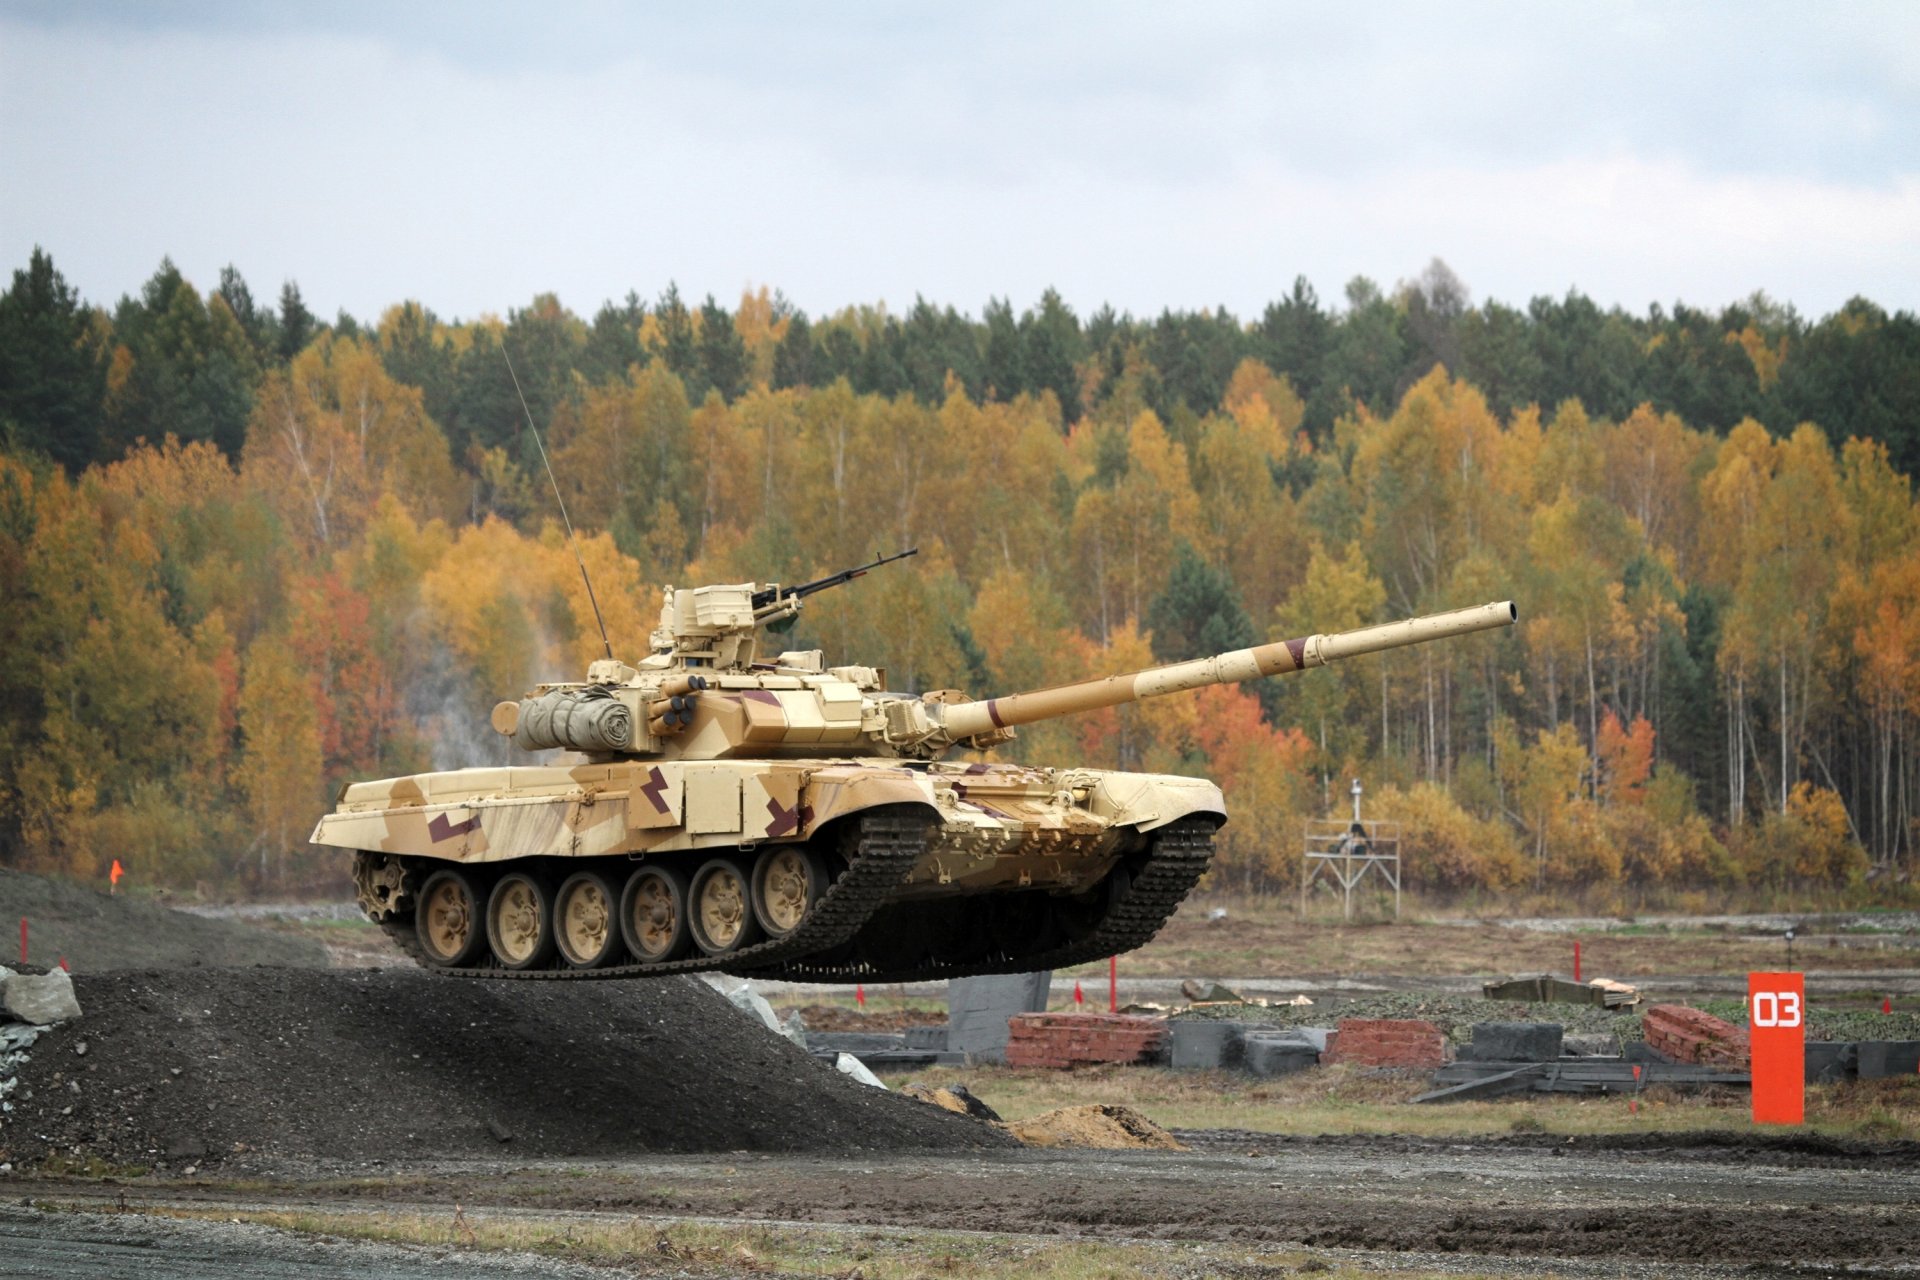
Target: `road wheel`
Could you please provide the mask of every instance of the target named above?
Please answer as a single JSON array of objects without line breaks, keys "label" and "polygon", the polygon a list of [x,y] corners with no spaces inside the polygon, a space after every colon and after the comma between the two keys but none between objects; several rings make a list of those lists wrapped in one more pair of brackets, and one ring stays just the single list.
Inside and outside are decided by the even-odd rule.
[{"label": "road wheel", "polygon": [[620,906],[620,928],[629,953],[642,964],[660,964],[681,958],[692,944],[688,920],[688,886],[686,876],[673,866],[645,864],[633,872],[626,883]]},{"label": "road wheel", "polygon": [[787,937],[799,926],[807,914],[826,892],[829,877],[826,863],[819,853],[806,845],[778,845],[767,848],[760,856],[754,868],[752,902],[755,918],[768,937],[776,940]]},{"label": "road wheel", "polygon": [[691,883],[689,922],[695,946],[710,957],[728,955],[754,943],[760,929],[753,913],[748,875],[736,859],[717,857],[701,867]]},{"label": "road wheel", "polygon": [[483,896],[472,874],[463,868],[449,867],[434,871],[423,886],[416,910],[416,936],[427,962],[435,967],[462,968],[475,962],[486,942],[485,933],[481,924]]},{"label": "road wheel", "polygon": [[564,882],[555,897],[556,942],[561,954],[572,968],[598,969],[615,963],[621,957],[622,941],[618,912],[618,895],[607,878],[597,871],[582,871],[571,876]]},{"label": "road wheel", "polygon": [[540,877],[526,871],[513,871],[503,876],[495,885],[489,898],[486,916],[488,943],[494,956],[503,967],[513,970],[527,970],[541,967],[551,959],[556,949],[552,906],[553,892]]}]

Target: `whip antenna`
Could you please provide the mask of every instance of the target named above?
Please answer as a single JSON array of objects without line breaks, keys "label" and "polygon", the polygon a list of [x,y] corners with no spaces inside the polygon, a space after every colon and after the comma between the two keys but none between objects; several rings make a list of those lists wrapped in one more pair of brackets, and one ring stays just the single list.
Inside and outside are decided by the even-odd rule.
[{"label": "whip antenna", "polygon": [[549,478],[566,530],[570,548],[573,552],[583,580],[608,660],[614,657],[601,611],[579,548],[577,540],[540,433],[533,421],[529,407],[512,365],[503,336],[501,343],[501,350],[529,429]]}]

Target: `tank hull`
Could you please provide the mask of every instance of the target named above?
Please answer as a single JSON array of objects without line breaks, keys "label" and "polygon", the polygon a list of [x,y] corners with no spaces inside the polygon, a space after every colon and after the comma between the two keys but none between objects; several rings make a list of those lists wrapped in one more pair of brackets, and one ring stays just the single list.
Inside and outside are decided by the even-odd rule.
[{"label": "tank hull", "polygon": [[927,852],[901,888],[908,897],[1017,888],[1084,889],[1105,875],[1122,831],[1148,832],[1195,813],[1225,818],[1220,790],[1204,779],[1090,770],[1058,770],[1002,764],[908,765],[802,761],[645,762],[452,770],[349,785],[310,836],[314,844],[474,865],[529,858],[639,858],[688,850],[749,849],[770,843],[802,842],[855,813],[891,805],[921,806],[937,821]]},{"label": "tank hull", "polygon": [[[1210,831],[1225,819],[1221,792],[1204,779],[1092,770],[839,759],[778,761],[637,761],[455,770],[349,785],[313,832],[313,843],[358,851],[356,873],[363,908],[431,967],[482,976],[624,976],[705,968],[828,981],[907,980],[1029,968],[1058,961],[1068,947],[1117,946],[1141,930],[1102,933],[1109,915],[1153,861],[1158,831]],[[697,882],[703,866],[730,859],[758,886],[752,866],[779,848],[816,851],[833,864],[829,901],[842,919],[816,921],[793,937],[727,954],[685,954],[662,963],[631,962],[577,970],[559,956],[528,969],[513,969],[484,954],[473,964],[440,963],[411,943],[419,889],[440,868],[460,868],[480,891],[519,870],[552,885],[581,870],[600,871],[613,891],[647,865],[676,869],[683,880]],[[1204,868],[1204,856],[1151,925],[1164,918]]]}]

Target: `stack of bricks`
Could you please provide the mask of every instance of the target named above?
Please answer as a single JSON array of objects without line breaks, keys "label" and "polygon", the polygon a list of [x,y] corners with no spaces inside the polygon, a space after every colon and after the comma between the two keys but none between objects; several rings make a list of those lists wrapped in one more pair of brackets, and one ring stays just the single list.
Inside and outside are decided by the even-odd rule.
[{"label": "stack of bricks", "polygon": [[1010,1036],[1006,1053],[1008,1066],[1065,1069],[1079,1065],[1140,1063],[1153,1057],[1167,1041],[1165,1019],[1147,1016],[1092,1013],[1024,1013],[1009,1018]]},{"label": "stack of bricks", "polygon": [[1421,1020],[1371,1019],[1341,1019],[1321,1058],[1323,1064],[1343,1062],[1367,1066],[1431,1069],[1443,1065],[1447,1057],[1445,1038],[1435,1023]]},{"label": "stack of bricks", "polygon": [[1657,1051],[1678,1062],[1743,1071],[1750,1067],[1748,1036],[1745,1029],[1697,1009],[1679,1005],[1660,1005],[1649,1008],[1643,1019],[1643,1033],[1647,1043]]}]

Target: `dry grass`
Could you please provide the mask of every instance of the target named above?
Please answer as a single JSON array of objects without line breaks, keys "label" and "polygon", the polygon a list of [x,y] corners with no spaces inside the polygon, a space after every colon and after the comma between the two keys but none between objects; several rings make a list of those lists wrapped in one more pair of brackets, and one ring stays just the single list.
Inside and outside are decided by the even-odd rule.
[{"label": "dry grass", "polygon": [[[1342,924],[1296,918],[1291,900],[1279,898],[1190,899],[1152,943],[1122,958],[1120,968],[1125,976],[1313,976],[1371,974],[1459,976],[1571,971],[1573,937],[1583,942],[1583,976],[1628,979],[1659,975],[1742,975],[1753,969],[1777,967],[1784,962],[1783,944],[1776,939],[1746,937],[1718,930],[1644,928],[1587,935],[1558,935],[1491,925],[1450,925],[1419,919],[1411,908],[1400,922]],[[1806,940],[1795,948],[1797,967],[1848,971],[1920,968],[1920,938],[1892,933]],[[1107,972],[1103,962],[1067,972],[1098,985]],[[1229,911],[1226,920],[1210,924],[1206,912],[1219,904]]]},{"label": "dry grass", "polygon": [[[1011,1123],[1059,1107],[1098,1102],[1128,1106],[1166,1128],[1230,1128],[1289,1135],[1394,1134],[1442,1138],[1537,1132],[1571,1135],[1750,1129],[1749,1106],[1745,1092],[1680,1093],[1662,1088],[1647,1090],[1634,1110],[1625,1096],[1519,1095],[1495,1101],[1413,1105],[1411,1099],[1430,1088],[1427,1075],[1377,1072],[1341,1064],[1269,1080],[1222,1072],[1177,1072],[1150,1068],[1094,1067],[1063,1071],[979,1067],[923,1069],[910,1077],[933,1086],[962,1083]],[[1811,1087],[1808,1093],[1808,1130],[1870,1140],[1920,1140],[1920,1078]]]},{"label": "dry grass", "polygon": [[[1306,1271],[1342,1280],[1378,1272],[1377,1262],[1363,1270],[1328,1261],[1306,1250],[1278,1250],[1206,1243],[1114,1243],[989,1234],[659,1221],[637,1217],[618,1222],[584,1215],[495,1217],[482,1210],[438,1212],[229,1210],[176,1207],[152,1211],[176,1218],[245,1221],[302,1234],[464,1251],[520,1253],[619,1268],[633,1275],[741,1276],[771,1273],[880,1280],[1115,1280],[1131,1277],[1186,1277],[1227,1272],[1243,1277],[1286,1276]],[[1395,1273],[1415,1277],[1441,1274],[1418,1270]]]}]

